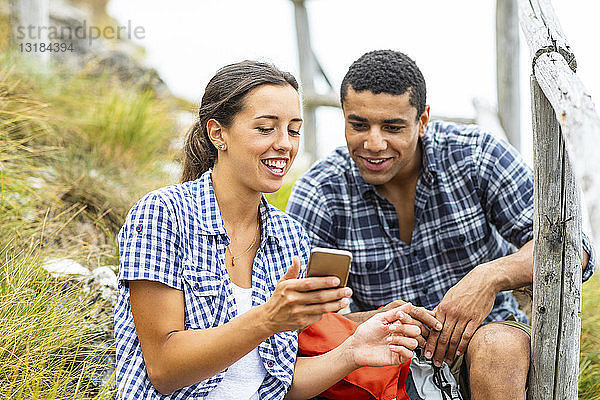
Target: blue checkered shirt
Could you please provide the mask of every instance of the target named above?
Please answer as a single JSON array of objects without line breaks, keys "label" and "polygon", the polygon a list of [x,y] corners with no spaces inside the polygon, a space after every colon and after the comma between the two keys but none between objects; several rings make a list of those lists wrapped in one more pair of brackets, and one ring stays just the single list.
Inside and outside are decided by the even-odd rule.
[{"label": "blue checkered shirt", "polygon": [[[224,264],[225,249],[229,242],[215,196],[210,171],[197,180],[158,189],[146,195],[132,207],[118,236],[120,251],[119,294],[115,312],[116,368],[119,399],[202,399],[222,381],[225,371],[203,381],[176,391],[165,397],[155,390],[148,377],[131,311],[128,281],[141,279],[160,282],[184,293],[185,303],[185,329],[203,329],[225,324],[238,314],[232,290],[232,284]],[[252,305],[256,306],[266,302],[272,294],[278,281],[291,264],[293,256],[299,256],[303,264],[301,275],[305,275],[305,268],[310,250],[308,238],[299,224],[266,202],[263,197],[260,204],[261,238],[252,272]],[[257,348],[267,373],[259,391],[260,399],[281,399],[291,385],[298,345],[296,331],[286,331],[270,337]]]},{"label": "blue checkered shirt", "polygon": [[[330,156],[315,165],[296,182],[286,211],[304,226],[313,245],[350,250],[353,255],[349,284],[354,291],[353,311],[372,310],[399,298],[430,309],[437,305],[448,290],[477,265],[510,254],[533,238],[533,173],[511,146],[476,127],[442,122],[429,123],[425,136],[420,141],[423,151],[423,164],[416,188],[412,242],[408,244],[401,241],[395,208],[369,184],[364,181],[345,147],[336,149]],[[527,319],[510,292],[500,292],[497,297],[492,311],[485,322],[504,319],[511,314],[524,323]],[[584,237],[584,248],[592,255],[583,276],[587,280],[594,271],[595,259],[588,237]]]}]

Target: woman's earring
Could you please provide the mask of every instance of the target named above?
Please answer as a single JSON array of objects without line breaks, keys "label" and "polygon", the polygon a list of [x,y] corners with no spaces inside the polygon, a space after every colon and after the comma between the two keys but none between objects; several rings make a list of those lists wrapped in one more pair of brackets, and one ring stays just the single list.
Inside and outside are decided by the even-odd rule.
[{"label": "woman's earring", "polygon": [[217,148],[220,150],[224,150],[226,149],[226,145],[224,144],[221,144],[217,145]]}]

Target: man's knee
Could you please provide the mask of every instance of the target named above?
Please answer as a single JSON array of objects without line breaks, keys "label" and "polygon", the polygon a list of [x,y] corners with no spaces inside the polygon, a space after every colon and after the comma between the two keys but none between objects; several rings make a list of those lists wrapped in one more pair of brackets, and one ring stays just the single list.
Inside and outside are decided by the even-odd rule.
[{"label": "man's knee", "polygon": [[524,366],[529,366],[530,340],[529,335],[522,330],[512,326],[497,323],[493,323],[482,326],[478,329],[473,336],[468,346],[466,355],[468,364],[477,363],[492,363],[497,364],[500,362],[518,362],[519,359]]}]

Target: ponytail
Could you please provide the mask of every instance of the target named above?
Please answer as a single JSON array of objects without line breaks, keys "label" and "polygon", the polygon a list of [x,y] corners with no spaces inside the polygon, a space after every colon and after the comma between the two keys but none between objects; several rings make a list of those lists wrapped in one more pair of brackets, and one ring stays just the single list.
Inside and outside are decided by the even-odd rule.
[{"label": "ponytail", "polygon": [[196,180],[205,172],[214,166],[217,156],[217,150],[207,136],[206,130],[202,128],[202,122],[198,119],[190,128],[187,133],[184,145],[183,169],[181,181],[184,182]]}]

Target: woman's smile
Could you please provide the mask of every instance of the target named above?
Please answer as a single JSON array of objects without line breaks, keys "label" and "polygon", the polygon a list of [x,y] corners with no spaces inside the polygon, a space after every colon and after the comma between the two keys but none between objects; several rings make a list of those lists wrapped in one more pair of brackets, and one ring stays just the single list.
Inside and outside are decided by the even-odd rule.
[{"label": "woman's smile", "polygon": [[268,158],[264,159],[261,159],[261,163],[265,166],[268,171],[274,175],[279,177],[283,177],[287,171],[287,167],[289,159],[287,158]]}]

